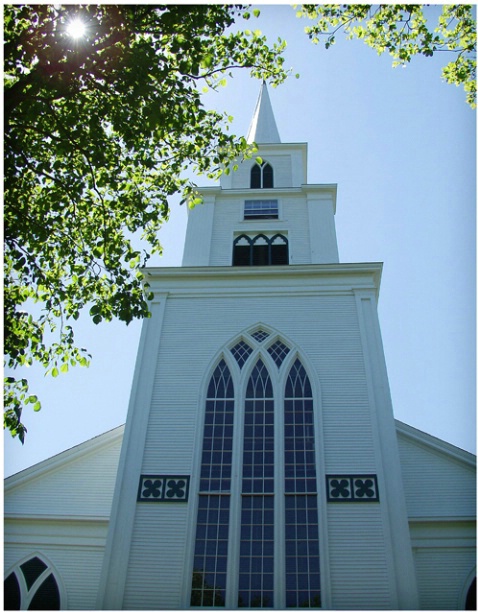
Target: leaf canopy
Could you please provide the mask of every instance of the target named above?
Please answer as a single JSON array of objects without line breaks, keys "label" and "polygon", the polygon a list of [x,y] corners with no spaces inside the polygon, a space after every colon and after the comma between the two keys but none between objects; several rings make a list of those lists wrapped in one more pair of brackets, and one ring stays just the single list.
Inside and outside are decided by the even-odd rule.
[{"label": "leaf canopy", "polygon": [[430,57],[437,53],[445,53],[452,58],[442,69],[442,76],[446,82],[463,87],[466,94],[466,101],[472,108],[476,108],[476,25],[473,6],[469,4],[453,5],[443,5],[436,24],[432,25],[427,17],[427,7],[422,5],[383,4],[377,5],[354,4],[350,5],[328,5],[302,5],[297,11],[297,16],[307,18],[315,23],[304,28],[311,41],[316,44],[323,40],[327,49],[335,43],[337,34],[341,32],[351,39],[359,39],[381,54],[387,51],[394,59],[393,66],[406,65],[416,55]]},{"label": "leaf canopy", "polygon": [[[234,68],[248,68],[252,76],[278,84],[286,78],[281,54],[286,43],[269,44],[259,32],[242,32],[234,25],[245,9],[223,5],[100,5],[4,5],[4,109],[5,131],[4,145],[5,327],[5,364],[12,370],[38,361],[54,378],[76,364],[88,366],[90,354],[75,345],[73,323],[86,307],[95,324],[117,318],[125,322],[148,315],[148,300],[152,297],[141,270],[153,253],[161,253],[158,231],[169,215],[168,198],[178,192],[192,205],[198,202],[193,183],[181,177],[188,168],[216,179],[235,157],[251,155],[245,140],[227,134],[224,128],[229,116],[205,109],[200,96],[204,87],[218,89]],[[31,403],[37,411],[41,404],[36,396],[30,394],[27,379],[10,376],[5,379],[5,426],[22,441],[26,431],[21,419],[22,408]],[[85,24],[85,36],[74,38],[68,35],[67,24],[76,17]],[[148,247],[140,251],[132,237],[139,236]]]}]

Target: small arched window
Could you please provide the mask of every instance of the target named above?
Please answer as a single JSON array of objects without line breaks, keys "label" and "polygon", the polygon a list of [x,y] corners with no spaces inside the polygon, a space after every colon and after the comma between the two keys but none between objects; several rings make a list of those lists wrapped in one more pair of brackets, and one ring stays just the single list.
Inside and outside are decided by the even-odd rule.
[{"label": "small arched window", "polygon": [[22,563],[7,576],[4,582],[4,604],[5,610],[61,610],[60,591],[52,569],[45,561],[36,556]]},{"label": "small arched window", "polygon": [[289,261],[288,252],[288,241],[285,235],[280,234],[276,234],[272,236],[261,234],[252,237],[242,234],[234,240],[233,257],[233,266],[240,266],[275,265],[288,265]]},{"label": "small arched window", "polygon": [[273,188],[274,184],[273,177],[273,169],[271,165],[267,162],[262,162],[262,164],[257,163],[252,167],[251,172],[251,188]]}]

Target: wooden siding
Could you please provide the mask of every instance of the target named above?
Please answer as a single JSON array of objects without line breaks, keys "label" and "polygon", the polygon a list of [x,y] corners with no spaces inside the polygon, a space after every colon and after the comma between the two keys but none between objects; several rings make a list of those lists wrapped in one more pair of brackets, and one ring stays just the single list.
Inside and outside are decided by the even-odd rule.
[{"label": "wooden siding", "polygon": [[183,576],[185,548],[183,544],[187,526],[187,504],[180,505],[174,504],[138,504],[137,519],[135,526],[131,551],[131,559],[141,559],[141,563],[130,564],[127,579],[123,608],[127,610],[140,609],[152,610],[163,609],[180,609],[183,592]]},{"label": "wooden siding", "polygon": [[[326,468],[329,472],[345,470],[373,471],[375,467],[374,443],[371,430],[367,389],[354,298],[350,296],[297,297],[232,297],[168,299],[154,390],[142,473],[186,473],[192,468],[192,452],[195,433],[198,426],[198,394],[211,361],[221,348],[241,331],[261,320],[282,332],[304,350],[305,355],[314,364],[321,384],[324,437],[327,441],[325,448]],[[186,357],[182,348],[186,343],[191,347]],[[216,322],[211,330],[210,321]]]},{"label": "wooden siding", "polygon": [[387,556],[384,545],[384,532],[379,505],[341,504],[337,503],[328,505],[329,547],[329,558],[331,581],[332,609],[345,609],[349,610],[394,609],[394,599],[390,584],[392,581],[387,563]]},{"label": "wooden siding", "polygon": [[[259,322],[277,330],[298,347],[317,374],[321,390],[322,433],[325,445],[320,454],[326,459],[319,478],[324,478],[326,473],[377,473],[377,445],[371,425],[370,406],[354,293],[304,295],[286,291],[276,294],[255,295],[242,290],[232,295],[222,292],[181,297],[171,293],[167,299],[142,468],[142,473],[192,474],[197,431],[202,425],[202,409],[200,393],[215,356],[238,334]],[[384,515],[379,504],[365,508],[358,503],[345,508],[335,507],[329,511],[329,543],[333,543],[331,550],[332,599],[335,607],[363,609],[390,607],[392,596],[387,558],[388,546],[382,523]],[[151,504],[138,504],[134,523],[124,604],[125,608],[152,607],[171,608],[180,606],[179,595],[187,586],[188,577],[182,576],[188,538],[186,508]],[[191,492],[195,492],[195,483],[191,482]],[[184,346],[190,347],[185,355]]]},{"label": "wooden siding", "polygon": [[473,466],[448,455],[437,447],[427,446],[416,441],[405,437],[399,433],[398,437],[400,458],[408,513],[410,518],[425,517],[471,517],[476,515],[476,471]]},{"label": "wooden siding", "polygon": [[476,553],[473,548],[455,547],[457,548],[445,547],[441,548],[423,548],[416,550],[414,555],[417,579],[419,590],[420,610],[451,610],[464,609],[463,597],[467,579],[470,573],[476,565]]},{"label": "wooden siding", "polygon": [[267,228],[268,232],[283,232],[288,236],[289,244],[289,258],[291,264],[306,264],[311,263],[311,253],[307,204],[305,195],[298,193],[297,196],[273,196],[278,198],[280,203],[280,220],[268,220],[266,226],[264,221],[243,221],[243,210],[245,195],[237,198],[217,199],[215,204],[210,259],[210,266],[232,266],[232,256],[234,236],[242,232],[258,233]]},{"label": "wooden siding", "polygon": [[66,608],[74,610],[94,610],[95,606],[102,563],[108,522],[74,521],[28,520],[22,519],[6,521],[4,552],[4,563],[5,575],[19,562],[38,553],[47,558],[55,570],[55,575],[66,595]]},{"label": "wooden siding", "polygon": [[51,460],[51,469],[45,472],[40,470],[37,475],[34,471],[30,478],[28,471],[7,479],[4,503],[4,514],[23,515],[43,515],[100,516],[109,517],[111,506],[122,439],[122,435],[118,435],[104,445],[95,446],[88,452],[75,454],[69,459],[68,450],[64,461],[61,455]]},{"label": "wooden siding", "polygon": [[[292,187],[292,164],[291,155],[278,155],[263,153],[257,153],[262,156],[263,160],[270,163],[273,168],[274,174],[274,188]],[[250,171],[255,162],[253,159],[245,161],[239,165],[237,171],[231,173],[231,187],[234,189],[250,188]]]}]

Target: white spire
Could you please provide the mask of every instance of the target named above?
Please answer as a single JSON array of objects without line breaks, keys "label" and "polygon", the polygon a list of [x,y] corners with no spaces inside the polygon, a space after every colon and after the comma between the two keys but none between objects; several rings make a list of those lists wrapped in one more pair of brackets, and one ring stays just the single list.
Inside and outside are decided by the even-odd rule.
[{"label": "white spire", "polygon": [[263,82],[247,137],[247,141],[250,145],[252,142],[261,143],[281,143],[280,138],[274,117],[266,83]]}]

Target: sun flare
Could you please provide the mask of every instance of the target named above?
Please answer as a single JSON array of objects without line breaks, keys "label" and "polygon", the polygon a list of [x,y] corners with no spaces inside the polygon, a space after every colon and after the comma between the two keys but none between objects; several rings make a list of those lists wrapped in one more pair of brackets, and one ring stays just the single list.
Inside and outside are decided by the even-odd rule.
[{"label": "sun flare", "polygon": [[74,18],[67,24],[66,31],[69,36],[76,39],[81,38],[85,35],[86,31],[86,26],[84,22],[79,18]]}]

